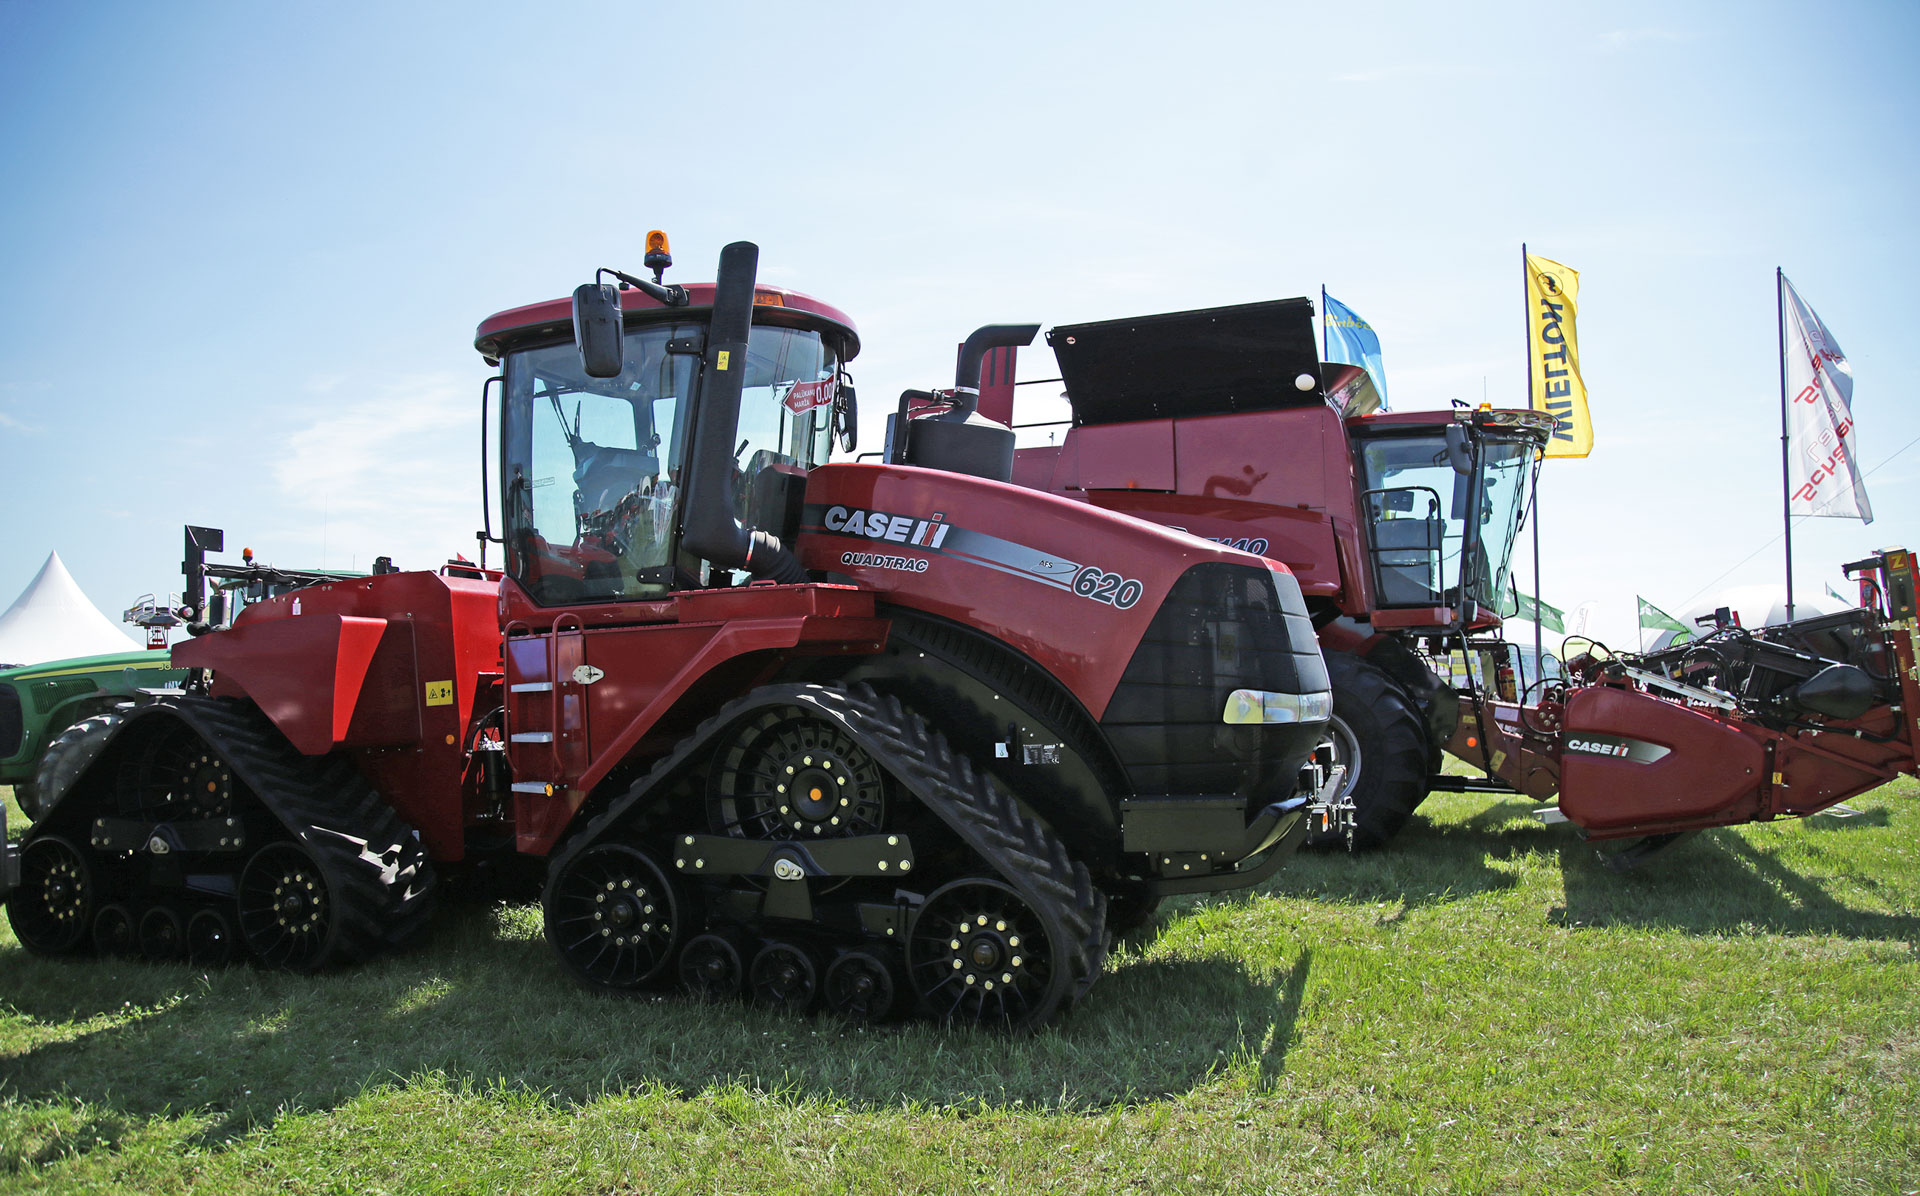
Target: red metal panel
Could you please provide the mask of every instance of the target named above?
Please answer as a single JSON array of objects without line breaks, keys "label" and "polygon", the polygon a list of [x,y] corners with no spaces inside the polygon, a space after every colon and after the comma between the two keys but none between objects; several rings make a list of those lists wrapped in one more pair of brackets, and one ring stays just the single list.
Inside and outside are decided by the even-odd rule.
[{"label": "red metal panel", "polygon": [[[1760,809],[1762,787],[1767,784],[1765,733],[1674,702],[1611,686],[1575,689],[1568,697],[1560,765],[1560,807],[1570,820],[1589,831],[1641,834],[1690,827],[1749,821]],[[1625,737],[1669,750],[1662,758],[1646,763],[1588,753],[1579,748],[1594,735]]]},{"label": "red metal panel", "polygon": [[1067,436],[1075,451],[1065,459],[1071,462],[1073,474],[1057,479],[1064,489],[1100,490],[1104,489],[1170,491],[1175,490],[1174,430],[1172,420],[1148,423],[1090,426],[1072,429]]},{"label": "red metal panel", "polygon": [[303,755],[323,755],[344,741],[365,676],[388,622],[383,619],[317,613],[301,619],[257,620],[246,626],[184,642],[172,651],[177,666],[215,669],[214,695],[250,697]]},{"label": "red metal panel", "polygon": [[[1204,560],[1266,565],[1261,559],[1076,502],[985,479],[911,467],[835,464],[811,472],[797,552],[807,567],[846,575],[890,600],[976,627],[1031,657],[1067,685],[1097,719],[1105,707],[1159,604],[1181,573]],[[1115,578],[1103,601],[1095,586],[1077,592],[1077,578]]]},{"label": "red metal panel", "polygon": [[338,747],[353,753],[362,773],[418,832],[434,859],[459,859],[464,853],[464,823],[478,803],[477,778],[464,751],[474,721],[498,701],[492,682],[500,672],[497,582],[414,572],[381,575],[311,587],[247,607],[233,628],[182,643],[173,649],[176,663],[215,670],[214,695],[251,697],[301,751],[317,755]]}]

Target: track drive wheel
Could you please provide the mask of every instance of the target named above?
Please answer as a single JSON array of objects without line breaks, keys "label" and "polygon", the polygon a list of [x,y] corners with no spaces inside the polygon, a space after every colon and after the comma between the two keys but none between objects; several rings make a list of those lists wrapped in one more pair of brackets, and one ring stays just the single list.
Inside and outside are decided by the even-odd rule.
[{"label": "track drive wheel", "polygon": [[246,945],[267,966],[297,972],[312,972],[326,965],[335,924],[333,895],[322,870],[307,852],[291,842],[281,841],[263,847],[247,862],[239,881],[238,908],[241,933]]},{"label": "track drive wheel", "polygon": [[709,786],[714,824],[720,832],[751,838],[782,839],[835,838],[878,833],[886,818],[886,780],[881,767],[838,724],[797,706],[764,710],[728,734],[719,748]]},{"label": "track drive wheel", "polygon": [[69,840],[48,834],[26,843],[20,859],[21,881],[7,902],[8,918],[20,943],[35,954],[54,955],[75,952],[87,943],[97,899],[93,872],[85,856]]},{"label": "track drive wheel", "polygon": [[1068,969],[1055,964],[1062,954],[1041,917],[1009,885],[988,877],[970,877],[951,882],[928,895],[908,940],[909,973],[915,992],[935,1018],[956,1025],[973,1025],[993,1029],[1023,1029],[1044,1024],[1062,1004],[1072,984]]},{"label": "track drive wheel", "polygon": [[568,967],[581,980],[595,986],[614,989],[637,989],[663,976],[681,943],[681,902],[670,879],[648,855],[622,843],[605,843],[582,852],[549,880],[543,900],[546,936]]},{"label": "track drive wheel", "polygon": [[1348,652],[1326,651],[1325,658],[1334,696],[1334,710],[1322,750],[1331,756],[1326,762],[1347,768],[1344,795],[1353,798],[1355,825],[1350,836],[1337,830],[1313,831],[1305,841],[1312,847],[1348,847],[1357,852],[1381,848],[1397,834],[1427,793],[1430,753],[1425,724],[1405,691],[1378,667]]}]

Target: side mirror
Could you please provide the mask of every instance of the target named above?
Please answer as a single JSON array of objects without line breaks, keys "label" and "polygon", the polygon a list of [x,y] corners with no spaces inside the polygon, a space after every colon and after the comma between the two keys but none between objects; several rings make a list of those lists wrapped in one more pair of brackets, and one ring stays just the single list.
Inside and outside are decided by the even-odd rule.
[{"label": "side mirror", "polygon": [[833,413],[834,432],[840,443],[841,451],[852,454],[857,446],[857,400],[855,388],[845,374],[842,373],[838,396]]},{"label": "side mirror", "polygon": [[623,322],[618,288],[613,284],[588,283],[576,288],[573,294],[573,320],[576,343],[583,369],[588,376],[598,378],[619,377],[624,367]]},{"label": "side mirror", "polygon": [[1448,425],[1445,430],[1445,444],[1447,457],[1452,468],[1457,474],[1465,476],[1473,473],[1473,454],[1468,429],[1462,424],[1454,423]]}]

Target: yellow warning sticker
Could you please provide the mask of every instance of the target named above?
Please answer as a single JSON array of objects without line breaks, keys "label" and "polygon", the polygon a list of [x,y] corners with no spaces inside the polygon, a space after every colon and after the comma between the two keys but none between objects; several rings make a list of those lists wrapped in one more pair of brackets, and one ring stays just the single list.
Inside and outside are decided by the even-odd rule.
[{"label": "yellow warning sticker", "polygon": [[424,705],[429,706],[439,706],[452,705],[454,698],[453,681],[427,682],[424,687]]},{"label": "yellow warning sticker", "polygon": [[1492,754],[1490,762],[1493,772],[1498,773],[1503,769],[1508,757],[1505,752],[1496,750]]},{"label": "yellow warning sticker", "polygon": [[730,351],[726,350],[718,350],[716,360],[716,369],[719,371],[725,371],[729,369]]}]

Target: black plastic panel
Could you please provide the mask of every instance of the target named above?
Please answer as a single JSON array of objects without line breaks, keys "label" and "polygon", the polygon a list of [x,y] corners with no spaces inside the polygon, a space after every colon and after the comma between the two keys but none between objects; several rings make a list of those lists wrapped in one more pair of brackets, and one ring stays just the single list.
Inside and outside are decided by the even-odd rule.
[{"label": "black plastic panel", "polygon": [[1227,793],[1270,801],[1290,793],[1296,774],[1326,725],[1228,725],[1222,720],[1228,694],[1242,688],[1291,693],[1323,693],[1331,689],[1324,662],[1294,579],[1249,566],[1214,563],[1191,568],[1174,586],[1135,653],[1100,723],[1139,795]]},{"label": "black plastic panel", "polygon": [[[1076,423],[1087,424],[1321,405],[1325,402],[1311,300],[1299,298],[1055,327],[1046,336],[1059,364]],[[1312,381],[1304,392],[1295,383],[1304,374]]]}]

